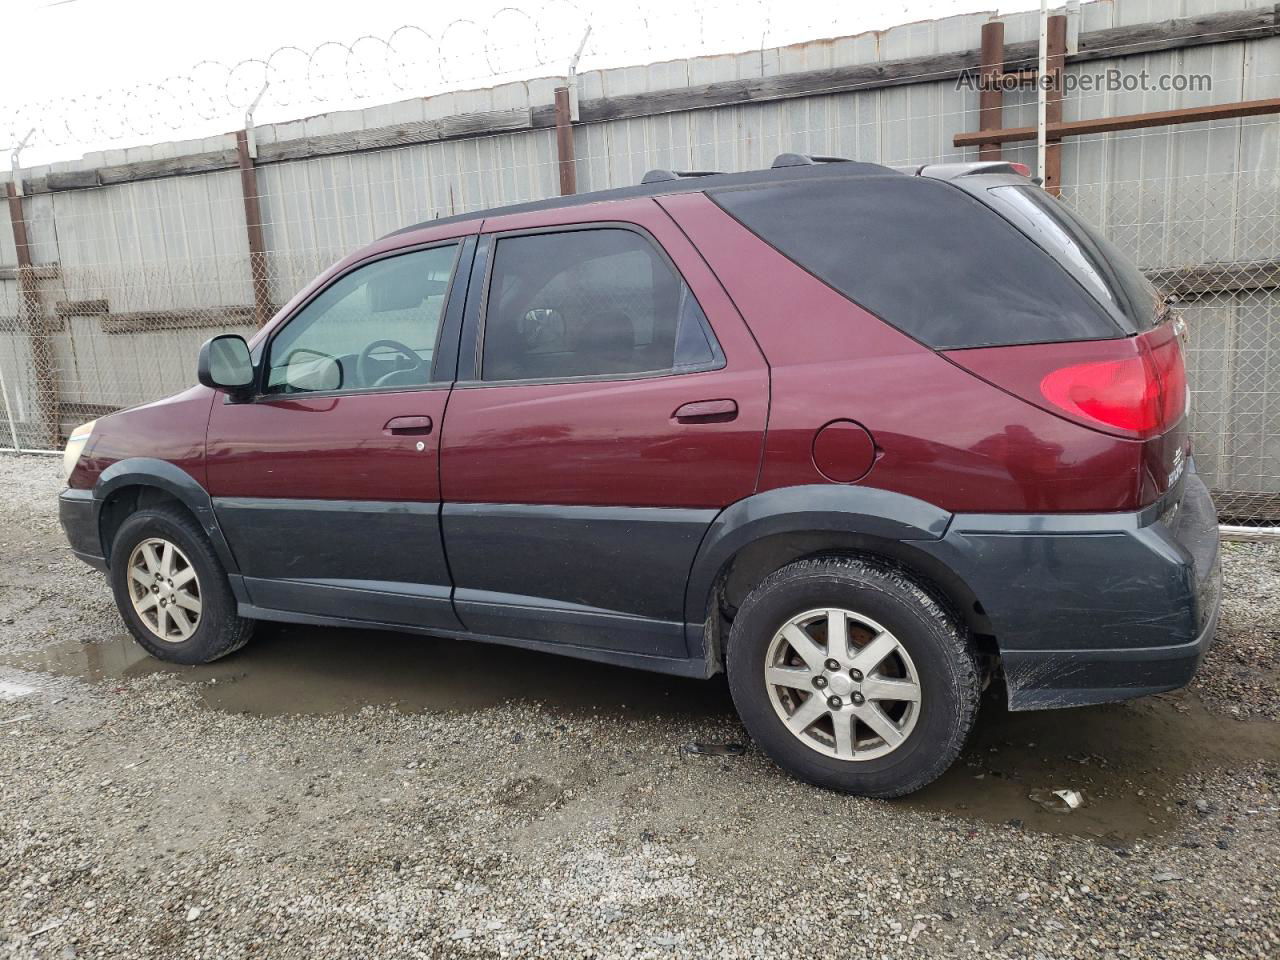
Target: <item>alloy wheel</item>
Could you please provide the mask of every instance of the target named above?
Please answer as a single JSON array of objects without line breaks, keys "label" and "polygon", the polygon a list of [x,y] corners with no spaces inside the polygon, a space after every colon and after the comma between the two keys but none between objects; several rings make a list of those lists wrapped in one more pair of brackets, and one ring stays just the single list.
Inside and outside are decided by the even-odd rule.
[{"label": "alloy wheel", "polygon": [[190,638],[200,624],[202,606],[198,576],[189,559],[174,543],[160,538],[149,538],[139,543],[130,554],[128,565],[128,585],[133,607],[139,618],[152,634],[167,643],[181,643]]},{"label": "alloy wheel", "polygon": [[893,634],[870,618],[843,608],[812,609],[789,619],[774,635],[765,657],[764,678],[773,707],[790,732],[810,749],[841,760],[866,761],[887,755],[905,743],[919,719],[922,697],[918,673],[907,650]]}]

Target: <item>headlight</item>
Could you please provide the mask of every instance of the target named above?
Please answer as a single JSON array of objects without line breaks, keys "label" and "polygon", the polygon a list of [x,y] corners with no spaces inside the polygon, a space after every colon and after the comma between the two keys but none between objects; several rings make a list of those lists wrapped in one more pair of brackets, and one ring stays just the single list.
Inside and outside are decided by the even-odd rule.
[{"label": "headlight", "polygon": [[63,458],[64,482],[68,481],[92,432],[97,420],[80,425],[75,428],[70,435],[65,447]]}]

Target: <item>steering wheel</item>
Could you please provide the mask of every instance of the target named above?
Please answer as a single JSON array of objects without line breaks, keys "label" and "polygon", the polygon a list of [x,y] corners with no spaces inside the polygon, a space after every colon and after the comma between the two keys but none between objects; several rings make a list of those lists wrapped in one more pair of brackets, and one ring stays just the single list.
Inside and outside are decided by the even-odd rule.
[{"label": "steering wheel", "polygon": [[[399,377],[422,376],[422,380],[412,379],[406,380],[406,385],[425,383],[429,372],[428,362],[423,359],[413,350],[401,342],[389,339],[380,339],[369,344],[362,350],[357,359],[357,374],[362,385],[378,387],[391,384]],[[378,372],[374,365],[372,354],[379,349],[387,349],[410,361],[410,366],[393,370],[377,376]]]}]

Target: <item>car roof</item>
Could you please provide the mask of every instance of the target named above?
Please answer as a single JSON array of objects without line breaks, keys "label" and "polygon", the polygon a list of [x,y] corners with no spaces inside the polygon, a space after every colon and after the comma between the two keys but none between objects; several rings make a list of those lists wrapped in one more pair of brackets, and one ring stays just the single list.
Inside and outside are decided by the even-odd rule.
[{"label": "car roof", "polygon": [[857,161],[813,162],[805,158],[795,164],[739,173],[704,173],[682,175],[669,171],[651,171],[639,185],[590,192],[484,209],[422,222],[393,231],[380,239],[386,239],[428,228],[505,215],[549,210],[601,202],[739,187],[746,187],[792,181],[903,175],[902,171],[878,164]]}]

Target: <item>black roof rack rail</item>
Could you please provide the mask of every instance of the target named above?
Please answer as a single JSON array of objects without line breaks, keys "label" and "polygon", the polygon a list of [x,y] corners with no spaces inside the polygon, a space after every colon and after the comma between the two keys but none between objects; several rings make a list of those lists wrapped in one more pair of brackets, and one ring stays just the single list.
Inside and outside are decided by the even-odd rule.
[{"label": "black roof rack rail", "polygon": [[849,158],[817,155],[808,155],[796,153],[783,153],[776,156],[771,165],[771,169],[776,169],[795,166],[802,166],[823,163],[843,163],[852,162]]},{"label": "black roof rack rail", "polygon": [[653,169],[646,172],[642,178],[641,184],[648,184],[667,181],[673,181],[688,178],[711,176],[719,174],[723,171],[682,171],[663,169]]}]

